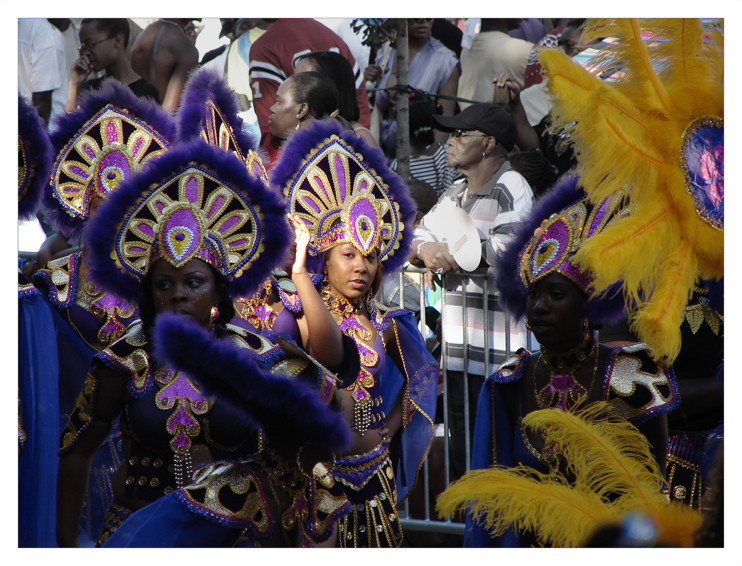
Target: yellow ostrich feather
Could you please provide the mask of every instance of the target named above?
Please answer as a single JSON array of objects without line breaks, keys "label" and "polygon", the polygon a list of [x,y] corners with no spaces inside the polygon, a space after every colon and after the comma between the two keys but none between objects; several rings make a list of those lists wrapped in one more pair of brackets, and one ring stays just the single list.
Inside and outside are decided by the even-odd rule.
[{"label": "yellow ostrich feather", "polygon": [[628,513],[641,513],[651,518],[659,532],[659,543],[671,546],[687,546],[693,539],[693,534],[700,524],[701,514],[687,506],[670,501],[659,492],[664,479],[651,453],[646,438],[633,426],[623,419],[610,415],[610,403],[600,402],[575,409],[571,412],[548,408],[533,412],[523,418],[523,425],[529,429],[543,432],[546,444],[559,443],[562,467],[545,475],[523,466],[509,469],[500,467],[470,471],[438,497],[437,510],[442,517],[465,507],[495,537],[509,528],[532,531],[541,544],[562,547],[583,546],[596,528],[620,522]]},{"label": "yellow ostrich feather", "polygon": [[627,496],[636,506],[647,507],[657,498],[661,498],[660,491],[664,479],[650,451],[647,439],[623,418],[611,416],[609,403],[599,402],[572,411],[548,410],[539,410],[526,415],[523,420],[523,426],[534,431],[543,431],[545,445],[558,444],[568,470],[574,475],[574,484],[577,489],[596,494],[603,499],[619,497],[612,505],[619,506],[618,501]]},{"label": "yellow ostrich feather", "polygon": [[[712,145],[713,154],[687,157],[682,153],[688,136],[694,137],[699,120],[711,120],[711,128],[723,132],[723,28],[691,19],[604,19],[588,21],[584,33],[586,39],[611,38],[610,45],[590,60],[599,74],[610,69],[622,68],[619,79],[611,83],[601,81],[565,55],[552,50],[541,50],[539,57],[547,76],[547,86],[552,97],[552,128],[567,129],[578,160],[577,172],[588,196],[594,203],[623,188],[630,195],[630,216],[587,241],[574,259],[594,274],[596,292],[601,292],[620,280],[626,297],[639,304],[630,322],[641,338],[653,346],[653,357],[673,361],[680,348],[679,323],[691,289],[698,279],[720,279],[724,274],[723,231],[723,146],[720,158]],[[701,172],[703,167],[716,167],[719,173],[691,173],[687,166]],[[718,194],[710,195],[711,186],[721,194],[721,205]]]},{"label": "yellow ostrich feather", "polygon": [[453,483],[437,499],[437,509],[440,516],[444,517],[469,505],[474,519],[481,522],[493,536],[500,536],[508,528],[533,531],[539,543],[556,547],[580,547],[598,526],[616,521],[620,514],[606,506],[597,495],[577,491],[546,474],[536,474],[527,468],[499,469],[490,469],[469,471],[459,480]]}]

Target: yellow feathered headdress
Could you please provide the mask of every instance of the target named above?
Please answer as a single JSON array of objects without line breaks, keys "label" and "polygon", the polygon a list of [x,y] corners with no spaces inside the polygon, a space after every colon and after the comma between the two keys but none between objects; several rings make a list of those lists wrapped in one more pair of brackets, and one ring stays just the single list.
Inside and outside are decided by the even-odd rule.
[{"label": "yellow feathered headdress", "polygon": [[511,468],[494,467],[487,469],[469,471],[438,497],[437,509],[441,517],[468,506],[475,521],[481,521],[493,536],[499,536],[508,528],[532,531],[541,544],[559,547],[583,547],[597,528],[620,523],[627,516],[636,513],[649,519],[656,530],[656,544],[663,546],[690,546],[702,519],[700,512],[678,502],[671,502],[660,492],[665,479],[650,451],[646,438],[632,425],[620,417],[610,416],[610,403],[601,402],[590,404],[573,412],[551,409],[534,411],[523,418],[523,427],[543,432],[545,445],[559,444],[561,469],[545,474],[526,466]]},{"label": "yellow feathered headdress", "polygon": [[631,214],[584,245],[574,259],[594,272],[596,291],[606,289],[617,280],[622,280],[627,298],[638,305],[630,320],[641,340],[653,345],[655,358],[667,357],[672,362],[680,350],[680,327],[683,312],[697,279],[720,279],[723,275],[723,30],[720,25],[706,25],[699,19],[665,19],[647,20],[621,19],[613,20],[589,20],[582,36],[587,40],[609,37],[616,38],[590,62],[598,73],[623,68],[616,81],[604,82],[556,50],[542,50],[539,57],[546,74],[553,104],[552,123],[554,128],[568,128],[578,159],[578,172],[589,198],[596,202],[623,188],[630,192]]}]

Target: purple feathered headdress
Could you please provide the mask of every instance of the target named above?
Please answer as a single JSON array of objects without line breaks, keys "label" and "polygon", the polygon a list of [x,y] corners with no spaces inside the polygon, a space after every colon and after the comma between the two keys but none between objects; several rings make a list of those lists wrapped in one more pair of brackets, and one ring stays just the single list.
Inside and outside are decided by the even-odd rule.
[{"label": "purple feathered headdress", "polygon": [[53,149],[44,123],[34,106],[28,103],[20,94],[18,100],[18,216],[20,220],[25,220],[34,216],[39,206],[46,186],[48,185],[53,156]]},{"label": "purple feathered headdress", "polygon": [[385,275],[395,272],[407,261],[413,236],[413,223],[416,207],[409,194],[409,189],[398,175],[389,169],[382,151],[372,146],[351,131],[344,130],[336,119],[312,121],[308,127],[296,130],[286,142],[270,175],[271,186],[286,195],[288,212],[304,220],[308,226],[312,237],[308,250],[315,256],[341,243],[350,243],[365,255],[378,248]]},{"label": "purple feathered headdress", "polygon": [[247,174],[243,163],[232,154],[211,146],[199,139],[189,143],[174,145],[161,157],[136,174],[125,180],[92,217],[85,232],[85,247],[90,251],[91,278],[119,297],[141,303],[142,295],[141,283],[154,261],[160,258],[179,268],[195,257],[209,263],[227,279],[232,296],[251,296],[270,274],[272,269],[283,262],[287,246],[291,241],[282,201],[253,176]]},{"label": "purple feathered headdress", "polygon": [[181,105],[176,117],[177,129],[176,137],[179,142],[185,142],[198,138],[205,139],[209,144],[234,153],[238,158],[244,162],[249,172],[258,177],[267,184],[267,173],[257,148],[259,140],[254,140],[243,128],[243,121],[238,114],[238,107],[235,93],[228,85],[226,81],[217,71],[207,68],[202,68],[191,75],[185,87],[181,100]]},{"label": "purple feathered headdress", "polygon": [[625,311],[624,297],[619,291],[620,282],[606,292],[596,296],[592,287],[590,274],[573,262],[572,258],[583,241],[601,231],[611,222],[628,214],[627,202],[623,195],[614,195],[596,204],[591,203],[579,185],[579,178],[573,174],[568,174],[563,177],[535,203],[531,213],[516,228],[513,238],[497,256],[495,267],[495,280],[499,295],[499,301],[504,310],[517,320],[525,318],[528,286],[555,272],[567,277],[589,296],[587,315],[592,324],[618,319]]},{"label": "purple feathered headdress", "polygon": [[127,86],[114,79],[106,79],[98,90],[89,91],[81,95],[79,109],[56,118],[51,136],[56,156],[52,167],[50,186],[44,196],[43,208],[47,219],[54,227],[68,237],[78,237],[89,216],[91,200],[96,196],[104,198],[129,176],[163,154],[175,136],[175,121],[151,99],[136,97]]}]

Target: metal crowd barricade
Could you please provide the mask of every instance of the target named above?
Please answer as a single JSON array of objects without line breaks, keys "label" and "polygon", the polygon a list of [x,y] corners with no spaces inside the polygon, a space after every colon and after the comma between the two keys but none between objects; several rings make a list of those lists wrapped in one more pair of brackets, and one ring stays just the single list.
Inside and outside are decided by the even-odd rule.
[{"label": "metal crowd barricade", "polygon": [[[434,508],[435,498],[442,489],[432,494],[432,486],[436,484],[429,468],[430,453],[423,464],[413,494],[400,504],[398,511],[403,527],[406,531],[421,531],[461,535],[464,531],[464,523],[438,517]],[[385,280],[378,298],[389,306],[396,307],[403,306],[419,314],[419,328],[424,331],[426,327],[426,296],[423,281],[425,270],[409,265],[396,276]],[[440,360],[442,388],[439,394],[441,401],[438,405],[441,414],[436,414],[434,429],[434,450],[436,437],[442,437],[443,469],[443,489],[451,483],[449,445],[445,440],[449,437],[448,408],[450,401],[448,395],[448,385],[445,325],[442,317],[446,309],[445,288],[444,278],[440,302],[441,329]],[[468,299],[466,289],[469,280],[482,281],[483,293],[483,321],[489,321],[487,268],[474,271],[465,273],[462,286],[462,325],[466,328]],[[466,330],[463,334],[464,364],[464,421],[466,425],[465,443],[466,467],[468,471],[472,446],[469,425],[469,415],[476,407],[469,407],[468,384],[466,368],[468,343]],[[505,318],[505,344],[506,356],[511,353],[511,346],[509,320]],[[410,499],[420,500],[419,490],[422,490],[423,508],[411,509]],[[490,367],[489,356],[485,353],[484,359],[485,375],[490,375],[496,368]],[[490,342],[489,324],[483,324],[484,345]],[[529,333],[527,347],[531,348]]]}]

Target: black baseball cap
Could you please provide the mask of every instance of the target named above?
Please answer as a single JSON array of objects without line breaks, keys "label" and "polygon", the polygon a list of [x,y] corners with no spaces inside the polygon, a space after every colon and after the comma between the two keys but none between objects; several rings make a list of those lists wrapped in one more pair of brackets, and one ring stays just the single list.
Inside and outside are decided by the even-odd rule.
[{"label": "black baseball cap", "polygon": [[436,128],[442,131],[451,132],[458,129],[468,131],[477,130],[494,137],[509,151],[514,147],[517,137],[517,132],[515,124],[508,110],[501,104],[476,103],[469,106],[454,116],[433,115],[433,121]]}]

